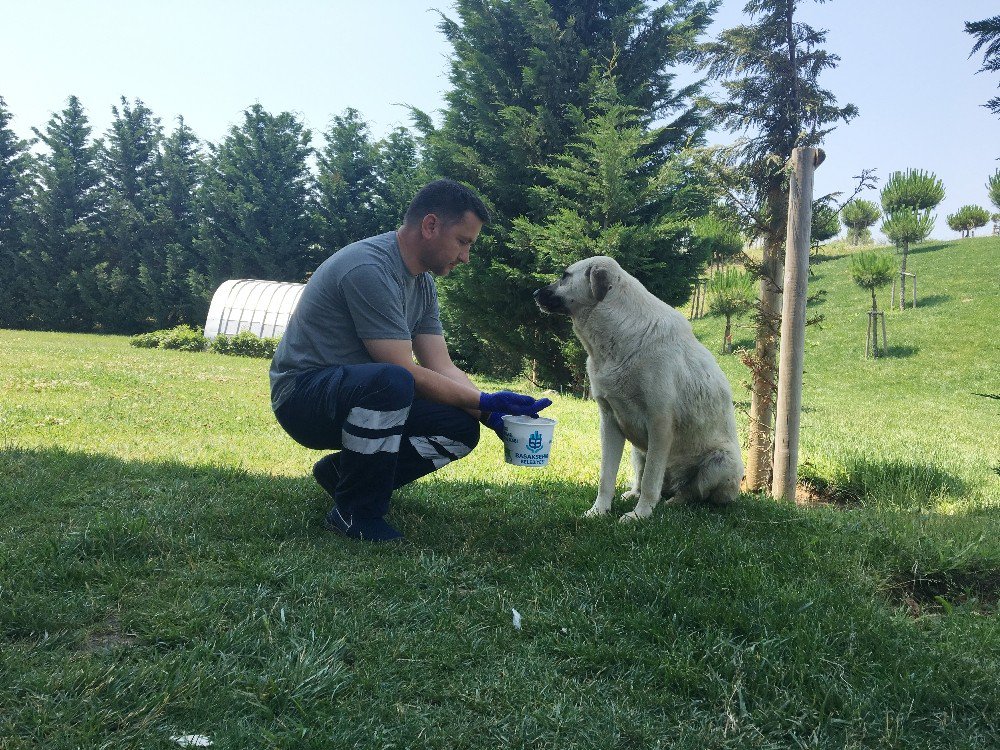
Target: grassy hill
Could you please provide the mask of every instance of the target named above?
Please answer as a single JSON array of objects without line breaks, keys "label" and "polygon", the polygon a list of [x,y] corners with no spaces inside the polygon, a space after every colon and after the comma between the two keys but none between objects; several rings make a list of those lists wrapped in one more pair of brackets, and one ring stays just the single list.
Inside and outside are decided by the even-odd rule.
[{"label": "grassy hill", "polygon": [[[328,502],[308,474],[317,453],[300,448],[282,433],[268,411],[265,361],[131,348],[124,338],[0,330],[0,748],[170,748],[180,735],[207,735],[217,748],[583,748],[996,747],[1000,742],[1000,541],[1000,366],[995,338],[1000,240],[984,238],[919,246],[911,256],[920,295],[917,309],[886,313],[891,356],[877,361],[862,359],[868,297],[848,279],[846,257],[816,263],[809,288],[827,292],[809,311],[825,320],[807,334],[802,450],[803,473],[834,502],[799,507],[749,495],[730,509],[664,508],[640,526],[580,518],[595,496],[599,455],[595,404],[558,394],[548,413],[559,419],[552,465],[543,471],[506,466],[498,439],[486,434],[474,455],[397,493],[392,517],[412,542],[397,549],[372,548],[331,536],[319,527]],[[715,351],[722,342],[722,322],[707,317],[695,322],[696,333]],[[741,402],[746,371],[734,356],[721,358]]]}]

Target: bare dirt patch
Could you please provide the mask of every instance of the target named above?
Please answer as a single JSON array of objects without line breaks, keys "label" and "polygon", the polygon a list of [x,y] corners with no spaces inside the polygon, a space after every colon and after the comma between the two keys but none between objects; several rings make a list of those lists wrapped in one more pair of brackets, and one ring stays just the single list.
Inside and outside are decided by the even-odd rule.
[{"label": "bare dirt patch", "polygon": [[1000,598],[1000,569],[977,569],[916,573],[909,571],[896,575],[890,581],[888,587],[889,598],[895,604],[904,606],[913,617],[938,614],[948,614],[956,607],[961,607],[983,615],[997,614]]},{"label": "bare dirt patch", "polygon": [[138,638],[133,634],[124,632],[118,614],[112,614],[96,629],[87,634],[80,646],[80,650],[90,653],[99,653],[134,646]]}]

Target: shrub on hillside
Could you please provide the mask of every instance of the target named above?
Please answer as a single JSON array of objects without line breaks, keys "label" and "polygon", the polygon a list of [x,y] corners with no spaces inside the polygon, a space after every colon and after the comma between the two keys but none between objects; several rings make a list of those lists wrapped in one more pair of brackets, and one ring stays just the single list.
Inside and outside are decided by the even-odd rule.
[{"label": "shrub on hillside", "polygon": [[132,346],[144,348],[175,349],[185,351],[204,351],[207,347],[207,341],[201,331],[195,329],[188,325],[179,325],[174,328],[160,330],[131,337],[130,342]]},{"label": "shrub on hillside", "polygon": [[211,344],[211,350],[220,354],[239,356],[263,358],[271,358],[274,353],[280,339],[267,337],[261,338],[249,331],[243,331],[231,336],[221,334],[217,336]]}]

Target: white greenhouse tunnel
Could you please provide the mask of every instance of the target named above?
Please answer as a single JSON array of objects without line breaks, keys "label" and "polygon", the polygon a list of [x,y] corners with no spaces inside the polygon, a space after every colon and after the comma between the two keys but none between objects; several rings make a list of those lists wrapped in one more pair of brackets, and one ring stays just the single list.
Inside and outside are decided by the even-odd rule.
[{"label": "white greenhouse tunnel", "polygon": [[237,279],[224,282],[213,295],[208,313],[204,334],[207,339],[215,339],[219,334],[231,335],[248,330],[260,337],[281,337],[300,298],[304,284],[247,279]]}]

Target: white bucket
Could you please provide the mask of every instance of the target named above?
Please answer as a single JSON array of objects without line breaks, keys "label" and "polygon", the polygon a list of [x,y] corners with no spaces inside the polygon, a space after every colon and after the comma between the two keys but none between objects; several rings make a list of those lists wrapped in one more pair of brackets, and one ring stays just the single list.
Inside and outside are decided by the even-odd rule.
[{"label": "white bucket", "polygon": [[522,416],[503,415],[504,431],[504,443],[505,461],[511,465],[531,467],[545,467],[548,462],[556,420],[551,418]]}]

